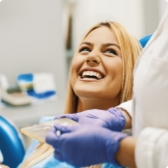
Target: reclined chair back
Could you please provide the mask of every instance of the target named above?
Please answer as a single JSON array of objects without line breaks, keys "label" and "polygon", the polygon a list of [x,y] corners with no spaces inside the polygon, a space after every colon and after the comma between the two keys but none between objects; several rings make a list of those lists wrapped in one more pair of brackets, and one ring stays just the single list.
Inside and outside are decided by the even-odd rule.
[{"label": "reclined chair back", "polygon": [[4,117],[0,116],[0,148],[3,158],[3,164],[8,166],[11,168],[16,168],[23,159],[25,152],[24,146],[20,137],[19,133],[14,125],[6,119]]}]

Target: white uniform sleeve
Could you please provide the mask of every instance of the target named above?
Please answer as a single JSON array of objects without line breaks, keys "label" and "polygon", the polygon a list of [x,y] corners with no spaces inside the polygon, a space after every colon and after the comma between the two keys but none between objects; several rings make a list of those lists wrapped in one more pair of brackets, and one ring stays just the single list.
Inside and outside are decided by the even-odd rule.
[{"label": "white uniform sleeve", "polygon": [[126,110],[131,117],[132,117],[132,100],[122,103],[118,106],[115,108],[120,108]]},{"label": "white uniform sleeve", "polygon": [[[120,104],[120,105],[115,108],[118,108],[123,109],[128,112],[128,113],[132,118],[132,100],[125,102]],[[132,129],[125,129],[121,132],[128,134],[128,135],[132,135]]]},{"label": "white uniform sleeve", "polygon": [[167,168],[168,166],[168,131],[164,129],[161,129],[148,127],[143,130],[142,130],[138,139],[135,152],[135,156],[137,168]]}]

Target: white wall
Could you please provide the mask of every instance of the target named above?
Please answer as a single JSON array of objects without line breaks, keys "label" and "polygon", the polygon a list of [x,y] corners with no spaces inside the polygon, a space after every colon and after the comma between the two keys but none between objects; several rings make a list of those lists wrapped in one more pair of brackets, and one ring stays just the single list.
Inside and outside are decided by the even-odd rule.
[{"label": "white wall", "polygon": [[81,39],[88,29],[95,24],[101,21],[116,21],[120,23],[124,26],[138,38],[142,37],[144,34],[144,28],[143,5],[142,0],[76,0],[74,4],[73,17],[73,41],[74,47],[75,49],[78,45]]},{"label": "white wall", "polygon": [[58,96],[60,97],[64,96],[66,85],[66,60],[64,52],[63,36],[62,31],[62,12],[63,0],[3,0],[0,4],[0,73],[4,73],[8,78],[11,85],[14,85],[17,75],[21,73],[37,72],[46,71],[52,71],[55,76],[58,92]]},{"label": "white wall", "polygon": [[168,0],[158,0],[159,2],[159,18],[160,20],[165,11],[168,6]]},{"label": "white wall", "polygon": [[145,31],[144,30],[145,34],[146,35],[153,34],[154,32],[157,28],[164,12],[168,4],[168,2],[165,0],[142,0],[143,4],[143,12],[144,10],[143,16]]}]

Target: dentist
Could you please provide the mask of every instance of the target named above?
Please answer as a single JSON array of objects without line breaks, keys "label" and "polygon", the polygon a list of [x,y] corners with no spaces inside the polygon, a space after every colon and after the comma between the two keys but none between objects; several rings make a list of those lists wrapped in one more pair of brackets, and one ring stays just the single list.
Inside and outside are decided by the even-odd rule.
[{"label": "dentist", "polygon": [[[168,166],[168,7],[157,29],[141,54],[134,70],[134,87],[133,110],[133,120],[132,124],[133,130],[133,136],[128,136],[125,134],[119,132],[115,132],[107,128],[97,126],[82,124],[84,125],[67,127],[56,124],[46,138],[46,140],[55,150],[55,157],[61,161],[65,161],[76,166],[87,166],[100,163],[108,162],[123,166],[143,168],[163,168]],[[61,134],[60,136],[56,136],[55,131],[60,130]],[[108,118],[108,122],[112,119],[113,118]]]}]

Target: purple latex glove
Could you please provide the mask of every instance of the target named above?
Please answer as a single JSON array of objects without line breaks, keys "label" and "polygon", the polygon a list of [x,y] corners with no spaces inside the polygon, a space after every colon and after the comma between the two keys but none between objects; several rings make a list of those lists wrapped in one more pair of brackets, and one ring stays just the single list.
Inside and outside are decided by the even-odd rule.
[{"label": "purple latex glove", "polygon": [[73,120],[79,123],[80,124],[91,124],[97,126],[104,127],[114,131],[119,131],[119,132],[123,130],[124,126],[125,126],[126,120],[120,109],[112,108],[111,108],[107,110],[100,110],[96,109],[92,110],[88,110],[86,111],[73,114],[66,114],[60,115],[55,117],[55,119],[62,118],[68,118]]},{"label": "purple latex glove", "polygon": [[[46,138],[46,142],[51,145],[52,145],[55,150],[54,154],[55,158],[61,161],[64,161],[72,165],[77,166],[88,166],[101,163],[109,162],[117,165],[117,162],[115,160],[115,155],[119,148],[120,142],[120,140],[126,137],[127,135],[122,133],[116,132],[111,131],[105,128],[94,126],[89,125],[68,126],[70,127],[65,126],[61,126],[61,125],[56,123],[49,133],[48,134]],[[58,130],[61,132],[61,136],[57,136],[56,133]]]}]

